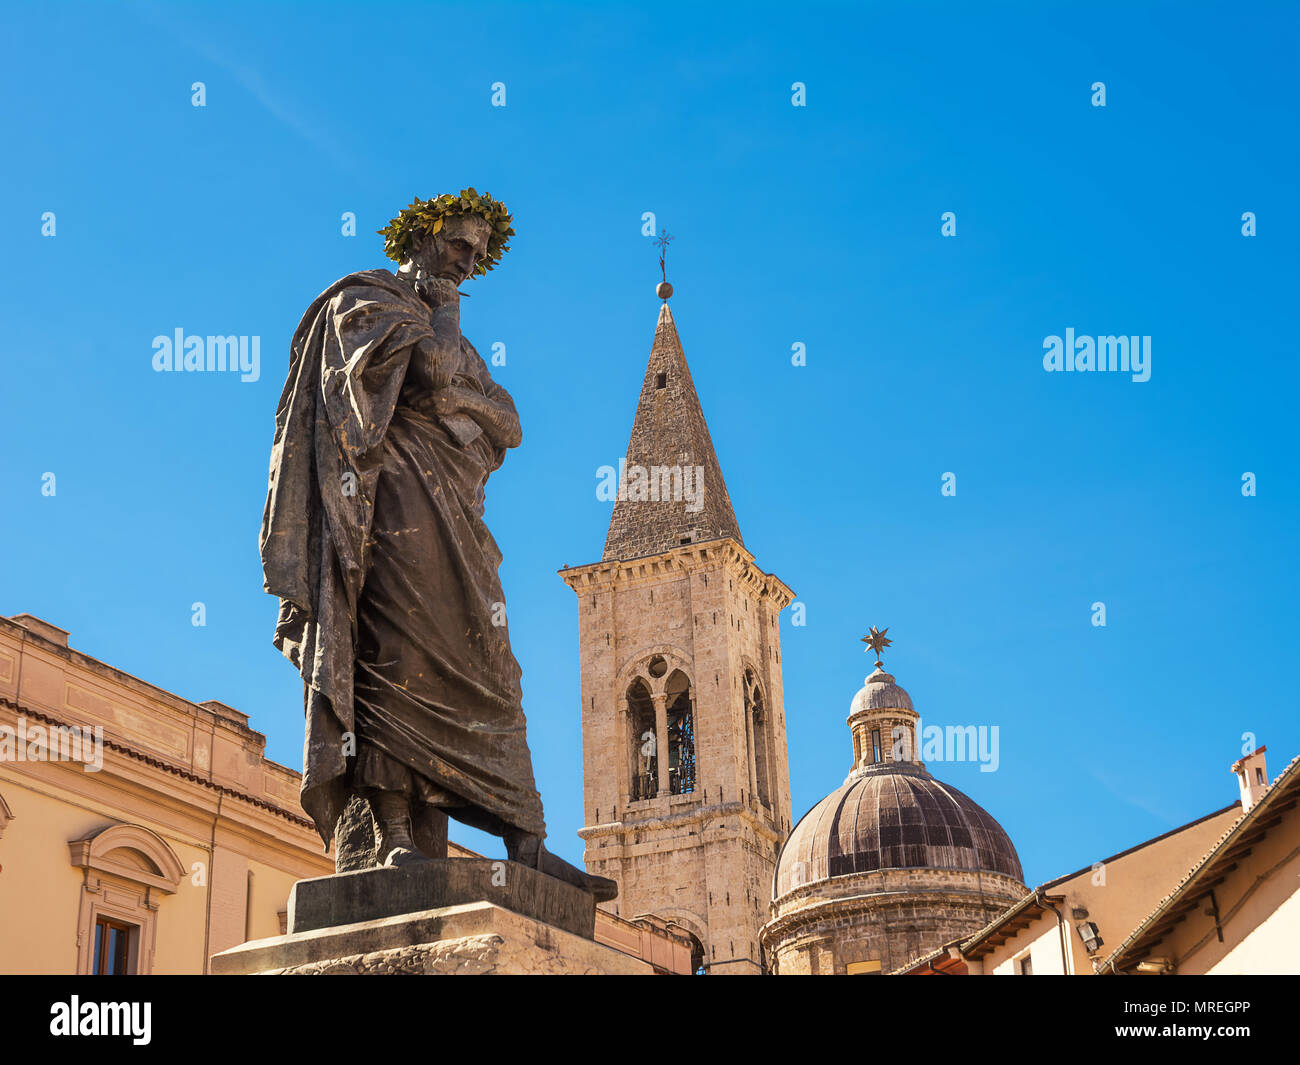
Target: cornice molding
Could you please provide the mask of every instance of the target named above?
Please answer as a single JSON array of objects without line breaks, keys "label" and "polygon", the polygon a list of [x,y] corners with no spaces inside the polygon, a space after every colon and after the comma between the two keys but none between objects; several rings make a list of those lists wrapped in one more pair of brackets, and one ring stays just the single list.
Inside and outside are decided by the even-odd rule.
[{"label": "cornice molding", "polygon": [[732,802],[718,804],[691,806],[679,812],[671,812],[658,816],[649,816],[642,820],[624,820],[585,826],[577,830],[578,836],[585,841],[604,838],[616,838],[635,832],[681,828],[687,825],[715,820],[735,815],[757,834],[772,843],[782,843],[785,837],[766,823],[747,803]]},{"label": "cornice molding", "polygon": [[[808,897],[807,903],[771,918],[760,931],[760,939],[765,947],[774,939],[784,939],[805,927],[827,919],[839,920],[847,916],[857,916],[920,898],[928,902],[983,906],[1001,912],[1023,894],[1022,886],[1003,874],[980,874],[981,881],[986,877],[999,881],[1006,886],[1010,902],[984,889],[969,890],[951,886],[921,887],[911,888],[900,886],[837,896]],[[773,911],[789,905],[796,893],[792,892],[770,904]],[[939,876],[966,872],[919,869],[915,870],[890,870],[890,872],[931,872]],[[837,878],[828,878],[809,885],[801,885],[801,889],[825,884]]]},{"label": "cornice molding", "polygon": [[[220,794],[241,800],[301,826],[314,830],[312,822],[303,815],[296,814],[263,798],[207,779],[185,768],[169,762],[153,754],[148,754],[105,736],[103,742],[104,750],[110,750]],[[44,712],[17,702],[7,697],[0,696],[0,707],[36,720],[47,726],[70,728],[69,724]]]},{"label": "cornice molding", "polygon": [[684,576],[707,569],[723,568],[749,586],[758,598],[772,600],[778,612],[795,599],[795,593],[774,574],[766,573],[755,563],[754,556],[731,537],[678,546],[664,553],[625,560],[611,560],[558,570],[558,575],[579,595],[595,590],[606,590],[620,583],[631,586],[660,581],[667,576]]}]

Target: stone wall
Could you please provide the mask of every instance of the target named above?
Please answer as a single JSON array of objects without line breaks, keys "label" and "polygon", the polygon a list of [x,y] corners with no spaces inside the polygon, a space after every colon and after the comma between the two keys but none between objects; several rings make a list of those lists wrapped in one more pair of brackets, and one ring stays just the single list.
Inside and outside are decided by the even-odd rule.
[{"label": "stone wall", "polygon": [[[794,594],[776,578],[761,571],[738,542],[726,539],[683,546],[653,557],[561,570],[561,575],[578,595],[583,743],[586,861],[589,871],[618,880],[621,897],[609,906],[626,919],[650,912],[674,921],[701,940],[707,966],[757,972],[761,965],[757,931],[766,918],[772,874],[780,845],[792,827],[778,617]],[[690,679],[695,733],[696,785],[693,793],[632,800],[633,754],[639,739],[628,719],[626,692],[638,676],[657,699],[677,669]],[[742,681],[747,669],[757,677],[766,710],[762,734],[748,733]],[[750,748],[756,740],[769,750],[769,804],[758,802]],[[656,678],[647,667],[656,656],[664,659],[664,672]]]},{"label": "stone wall", "polygon": [[761,934],[773,971],[783,974],[846,974],[850,965],[878,960],[884,974],[961,936],[976,933],[1027,892],[1023,884],[1000,874],[920,869],[892,870],[823,879],[794,889],[772,904],[772,918]]}]

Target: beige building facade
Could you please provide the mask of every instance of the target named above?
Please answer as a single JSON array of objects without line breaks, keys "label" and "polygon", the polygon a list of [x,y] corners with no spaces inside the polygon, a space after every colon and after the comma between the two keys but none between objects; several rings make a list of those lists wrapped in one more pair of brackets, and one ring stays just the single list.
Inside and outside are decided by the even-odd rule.
[{"label": "beige building facade", "polygon": [[1077,871],[1038,886],[974,934],[948,943],[927,956],[914,955],[901,970],[912,975],[1069,975],[1092,974],[1106,953],[1107,945],[1118,943],[1167,890],[1177,870],[1186,868],[1217,841],[1241,812],[1236,803]]},{"label": "beige building facade", "polygon": [[1294,759],[1271,785],[1260,786],[1267,778],[1262,749],[1232,766],[1241,779],[1243,802],[1231,827],[1098,967],[1102,974],[1232,975],[1253,974],[1300,975],[1300,758]]},{"label": "beige building facade", "polygon": [[1300,797],[1300,758],[1269,785],[1263,746],[1232,765],[1242,797],[1237,802],[1092,865],[1039,886],[972,936],[955,939],[895,970],[904,975],[1282,974],[1300,972],[1300,820],[1295,809]]},{"label": "beige building facade", "polygon": [[249,727],[245,715],[217,701],[194,704],[68,647],[68,632],[26,614],[0,621],[0,916],[0,972],[29,974],[126,973],[203,974],[211,954],[249,939],[281,934],[293,881],[331,873],[334,867],[297,803],[299,774],[264,758],[264,736]]}]

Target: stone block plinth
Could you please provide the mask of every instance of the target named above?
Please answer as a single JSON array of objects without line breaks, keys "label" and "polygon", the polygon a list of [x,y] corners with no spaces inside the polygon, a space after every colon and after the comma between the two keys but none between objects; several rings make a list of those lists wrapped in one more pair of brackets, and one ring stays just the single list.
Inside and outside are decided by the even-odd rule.
[{"label": "stone block plinth", "polygon": [[400,975],[646,975],[654,972],[647,962],[485,900],[330,927],[324,927],[242,944],[212,957],[213,974],[315,975],[319,974]]},{"label": "stone block plinth", "polygon": [[450,858],[397,867],[379,867],[299,881],[292,888],[288,911],[288,932],[292,934],[479,902],[488,902],[553,927],[589,939],[594,935],[595,901],[588,892],[511,861],[471,858]]}]

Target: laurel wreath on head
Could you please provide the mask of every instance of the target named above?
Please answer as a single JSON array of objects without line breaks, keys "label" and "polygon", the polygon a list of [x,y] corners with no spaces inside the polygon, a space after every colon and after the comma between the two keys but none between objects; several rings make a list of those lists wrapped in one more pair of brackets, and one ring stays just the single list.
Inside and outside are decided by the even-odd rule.
[{"label": "laurel wreath on head", "polygon": [[441,231],[447,218],[460,215],[475,214],[486,220],[491,228],[485,256],[477,262],[472,277],[481,276],[493,268],[509,248],[509,238],[516,233],[511,226],[512,217],[504,205],[486,193],[479,194],[470,186],[457,195],[444,194],[429,200],[414,198],[412,204],[400,212],[388,225],[376,232],[385,237],[385,255],[399,264],[410,259],[420,241]]}]

